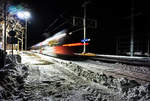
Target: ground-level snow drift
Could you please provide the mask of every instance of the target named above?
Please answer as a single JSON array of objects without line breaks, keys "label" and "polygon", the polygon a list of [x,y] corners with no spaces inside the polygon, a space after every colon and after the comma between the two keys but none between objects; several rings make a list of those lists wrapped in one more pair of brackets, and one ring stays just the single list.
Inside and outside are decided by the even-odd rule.
[{"label": "ground-level snow drift", "polygon": [[[111,91],[104,87],[86,80],[86,79],[77,75],[72,71],[66,68],[57,62],[55,60],[51,59],[50,60],[45,58],[45,61],[42,56],[32,55],[31,54],[26,56],[26,57],[31,56],[31,58],[35,60],[34,61],[31,65],[31,63],[28,58],[28,60],[24,61],[27,65],[28,62],[30,64],[28,70],[29,70],[29,74],[26,80],[25,79],[25,84],[24,84],[26,96],[27,100],[36,101],[94,101],[92,100],[99,101],[106,101],[106,100],[109,95],[109,99],[116,99],[117,96],[112,93]],[[50,61],[48,65],[46,61]]]},{"label": "ground-level snow drift", "polygon": [[84,63],[80,61],[68,61],[45,56],[39,54],[35,54],[28,52],[19,54],[22,56],[22,64],[15,62],[12,63],[10,58],[8,63],[0,72],[1,73],[0,80],[0,101],[150,101],[150,86],[148,82],[144,82],[148,84],[142,84],[138,81],[126,78],[127,77],[117,76],[107,71],[106,73],[105,68],[110,68],[106,70],[113,70],[113,66],[111,69],[108,65],[95,65],[95,62],[88,61],[84,61]]},{"label": "ground-level snow drift", "polygon": [[[98,93],[95,95],[102,95],[100,96],[95,96],[90,100],[92,101],[96,101],[97,98],[102,100],[99,101],[102,101],[103,99],[107,101],[149,101],[150,99],[150,86],[149,81],[145,81],[150,77],[148,76],[150,73],[148,69],[147,68],[146,77],[145,75],[142,82],[141,78],[138,78],[140,75],[138,75],[135,79],[135,75],[136,75],[139,73],[136,74],[130,70],[129,77],[126,75],[125,74],[119,75],[116,72],[116,75],[115,75],[109,71],[107,71],[111,68],[107,65],[105,65],[104,68],[108,68],[106,72],[105,69],[98,69],[103,67],[103,66],[95,67],[95,69],[93,65],[92,67],[89,65],[90,63],[88,60],[85,66],[84,63],[81,62],[81,63],[74,61],[69,61],[57,59],[53,59],[53,61],[59,65],[60,65],[65,69],[73,73],[78,77],[80,77],[89,82],[92,84],[98,84],[101,89],[103,89],[105,91],[106,89],[107,93],[106,95],[102,93],[98,92],[97,91],[95,87],[95,91]],[[113,70],[113,67],[117,68],[117,66],[121,66],[121,68],[139,68],[134,66],[130,66],[124,65],[116,64],[111,66]],[[48,60],[48,58],[44,56],[43,58]],[[143,67],[139,67],[142,68],[145,70],[145,68]],[[120,71],[119,68],[118,71]],[[123,73],[122,70],[121,73]],[[124,73],[126,73],[125,70]],[[50,60],[52,61],[51,58]],[[142,76],[142,73],[141,75]],[[104,89],[105,87],[105,90]]]},{"label": "ground-level snow drift", "polygon": [[6,58],[6,65],[2,68],[0,70],[0,101],[23,101],[24,99],[24,93],[23,95],[24,87],[24,81],[25,79],[28,75],[28,69],[26,65],[22,64],[18,64],[18,61],[14,61],[18,59],[15,58],[20,56],[14,56],[12,60],[12,56],[9,56],[9,54]]}]

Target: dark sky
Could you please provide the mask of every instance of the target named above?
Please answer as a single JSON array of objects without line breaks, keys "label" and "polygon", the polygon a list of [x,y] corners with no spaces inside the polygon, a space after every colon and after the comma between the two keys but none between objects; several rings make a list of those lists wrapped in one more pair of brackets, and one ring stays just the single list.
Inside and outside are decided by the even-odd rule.
[{"label": "dark sky", "polygon": [[[31,8],[32,14],[32,19],[30,19],[31,22],[29,28],[31,29],[30,32],[32,35],[36,36],[35,39],[36,40],[43,40],[42,33],[49,32],[50,32],[50,35],[52,35],[57,31],[57,28],[55,32],[55,27],[59,26],[60,24],[64,22],[64,20],[68,18],[70,16],[74,14],[72,13],[77,13],[78,11],[77,9],[81,10],[80,9],[81,4],[83,3],[82,0],[77,2],[78,1],[72,0],[67,0],[69,1],[61,0],[51,0],[53,1],[48,0],[44,0],[44,2],[31,0],[32,1],[28,2],[28,3]],[[50,27],[49,27],[53,22],[54,24],[54,25]],[[80,16],[81,11],[78,12],[80,13],[78,13]],[[57,20],[56,24],[55,22],[55,20]]]},{"label": "dark sky", "polygon": [[[24,3],[28,3],[27,4],[32,14],[32,18],[30,19],[29,28],[29,33],[28,37],[29,45],[35,44],[36,43],[44,39],[43,35],[42,34],[49,31],[49,35],[52,35],[58,31],[59,31],[59,27],[57,30],[57,27],[65,21],[72,16],[76,16],[83,17],[83,10],[82,5],[85,0],[34,0],[24,0]],[[93,44],[100,43],[104,43],[104,41],[106,45],[116,37],[114,36],[120,35],[124,36],[125,35],[129,35],[130,33],[131,19],[130,20],[131,10],[131,5],[133,0],[91,0],[91,1],[87,6],[87,18],[91,18],[97,20],[98,25],[97,28],[92,30],[93,35],[89,35],[93,40]],[[150,9],[148,0],[134,0],[134,29],[136,34],[138,35],[143,34],[147,35],[149,33],[150,19],[149,9]],[[56,20],[57,20],[57,24],[56,22],[53,26],[51,26],[55,21]],[[106,38],[108,42],[105,42]]]}]

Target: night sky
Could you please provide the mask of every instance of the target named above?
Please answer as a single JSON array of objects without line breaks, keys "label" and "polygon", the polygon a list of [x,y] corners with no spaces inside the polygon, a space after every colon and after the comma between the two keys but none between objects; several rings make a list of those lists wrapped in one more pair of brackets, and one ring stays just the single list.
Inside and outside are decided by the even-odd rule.
[{"label": "night sky", "polygon": [[[88,29],[87,35],[91,38],[91,44],[90,49],[95,49],[93,50],[99,51],[100,49],[104,49],[105,51],[109,51],[109,48],[103,46],[110,46],[110,49],[115,47],[111,44],[115,42],[116,35],[117,36],[125,36],[130,35],[131,19],[130,20],[132,0],[90,0],[90,2],[87,6],[87,18],[93,19],[97,20],[98,25],[96,29]],[[32,14],[32,17],[29,22],[28,31],[28,40],[29,46],[30,46],[41,41],[45,39],[43,33],[47,33],[48,32],[50,36],[63,29],[63,26],[58,28],[57,27],[68,19],[72,16],[84,17],[83,16],[83,11],[82,4],[83,4],[85,0],[42,0],[44,1],[38,0],[24,0],[23,2],[28,5],[28,7]],[[144,40],[145,36],[149,36],[150,16],[149,11],[150,7],[149,6],[148,0],[134,0],[134,27],[135,35],[138,36],[143,37]],[[57,24],[56,22],[53,26],[51,26],[55,21],[56,20],[57,20]],[[21,2],[23,1],[15,0]]]}]

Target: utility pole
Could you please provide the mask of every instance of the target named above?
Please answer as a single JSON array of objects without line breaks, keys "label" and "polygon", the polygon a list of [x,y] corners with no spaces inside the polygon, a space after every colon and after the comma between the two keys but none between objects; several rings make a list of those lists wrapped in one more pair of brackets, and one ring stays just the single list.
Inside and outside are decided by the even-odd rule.
[{"label": "utility pole", "polygon": [[3,17],[4,21],[3,28],[3,40],[2,45],[3,43],[4,56],[3,61],[4,59],[4,67],[6,63],[6,44],[7,46],[6,37],[6,30],[7,16],[7,10],[6,12],[7,1],[4,1],[3,10],[4,19]]},{"label": "utility pole", "polygon": [[21,35],[22,39],[21,37],[21,49],[23,52],[24,39],[23,41],[24,37],[25,36],[23,36],[25,31],[23,27],[22,37]]},{"label": "utility pole", "polygon": [[[84,16],[83,20],[84,32],[84,41],[86,38],[86,4],[84,7]],[[86,42],[85,40],[84,43],[83,53],[86,53],[86,44],[85,46]]]},{"label": "utility pole", "polygon": [[4,9],[3,7],[4,11],[4,27],[3,31],[4,29],[3,34],[3,43],[4,47],[3,45],[4,51],[6,54],[6,44],[7,46],[6,39],[6,27],[7,17],[6,13],[7,13],[6,9],[6,5],[7,5],[6,1],[4,1]]},{"label": "utility pole", "polygon": [[134,54],[134,0],[132,0],[131,14],[131,30],[130,43],[130,56],[132,57]]},{"label": "utility pole", "polygon": [[147,50],[147,53],[149,57],[150,55],[150,40],[148,38]]},{"label": "utility pole", "polygon": [[119,53],[119,37],[117,37],[116,44],[116,55],[120,54]]},{"label": "utility pole", "polygon": [[[84,16],[83,21],[84,33],[84,40],[86,39],[86,32],[87,34],[86,25],[86,13],[87,7],[86,9],[87,5],[88,3],[89,5],[90,1],[85,1],[82,6],[84,9]],[[83,52],[81,53],[86,53],[86,41],[84,41],[84,43]]]},{"label": "utility pole", "polygon": [[27,50],[27,19],[25,19],[25,50]]}]

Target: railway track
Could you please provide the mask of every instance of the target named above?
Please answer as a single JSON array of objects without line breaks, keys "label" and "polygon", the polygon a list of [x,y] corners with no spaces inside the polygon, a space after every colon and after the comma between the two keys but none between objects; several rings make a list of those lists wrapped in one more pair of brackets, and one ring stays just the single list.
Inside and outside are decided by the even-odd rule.
[{"label": "railway track", "polygon": [[121,63],[133,65],[144,66],[150,66],[150,58],[148,57],[137,57],[123,56],[109,55],[95,55],[97,56],[93,56],[89,57],[90,59],[95,60],[109,62]]},{"label": "railway track", "polygon": [[[150,75],[150,67],[149,69],[150,63],[150,58],[144,57],[136,57],[122,56],[106,55],[87,56],[85,56],[77,55],[76,57],[74,56],[72,60],[69,56],[68,60],[78,65],[78,64],[82,66],[83,63],[85,65],[82,67],[86,67],[88,69],[87,67],[93,68],[89,70],[93,71],[92,69],[98,69],[98,71],[101,70],[108,74],[115,75],[115,76],[118,75],[120,77],[127,77],[127,78],[136,80],[141,82],[141,81],[145,83],[146,82],[150,82],[150,79],[148,75]],[[89,59],[95,62],[95,63],[96,64],[92,64],[92,65],[87,63],[86,60],[87,60]],[[51,56],[55,59],[59,62],[58,58]],[[49,55],[45,54],[41,54],[44,55],[52,57]],[[100,63],[96,63],[98,60],[99,62]],[[100,69],[103,67],[104,69]],[[63,59],[65,59],[64,58],[60,57]],[[100,68],[96,68],[99,67],[100,65]],[[108,69],[105,69],[106,67]],[[65,61],[67,60],[63,60]]]}]

